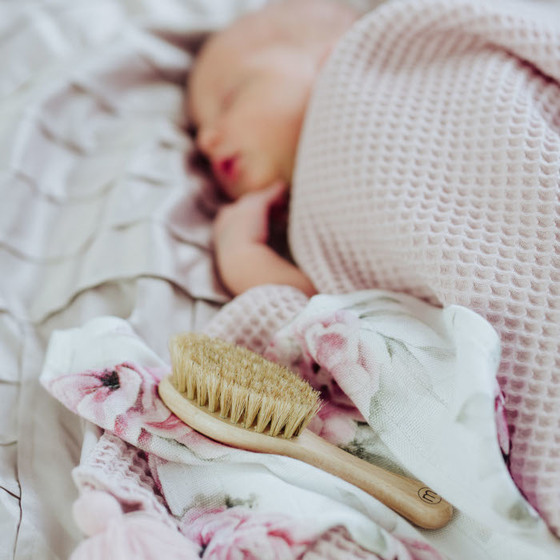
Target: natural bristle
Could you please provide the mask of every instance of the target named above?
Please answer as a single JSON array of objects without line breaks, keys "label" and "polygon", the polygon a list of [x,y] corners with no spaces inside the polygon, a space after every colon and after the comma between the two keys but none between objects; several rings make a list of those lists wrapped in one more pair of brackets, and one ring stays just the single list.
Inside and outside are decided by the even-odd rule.
[{"label": "natural bristle", "polygon": [[237,424],[275,436],[291,437],[296,436],[302,431],[320,408],[319,394],[310,385],[288,369],[272,362],[245,348],[200,333],[184,333],[173,337],[170,342],[170,350],[172,366],[172,382],[176,389],[191,401]]}]

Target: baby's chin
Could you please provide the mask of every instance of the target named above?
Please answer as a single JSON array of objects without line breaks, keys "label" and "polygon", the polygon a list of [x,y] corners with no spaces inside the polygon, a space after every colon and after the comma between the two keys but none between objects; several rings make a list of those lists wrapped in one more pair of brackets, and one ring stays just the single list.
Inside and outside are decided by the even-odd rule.
[{"label": "baby's chin", "polygon": [[272,173],[250,176],[248,172],[245,176],[239,178],[239,180],[235,183],[227,185],[226,184],[222,185],[223,190],[226,195],[233,200],[237,200],[246,194],[263,190],[280,181],[287,182],[282,175],[278,173]]}]

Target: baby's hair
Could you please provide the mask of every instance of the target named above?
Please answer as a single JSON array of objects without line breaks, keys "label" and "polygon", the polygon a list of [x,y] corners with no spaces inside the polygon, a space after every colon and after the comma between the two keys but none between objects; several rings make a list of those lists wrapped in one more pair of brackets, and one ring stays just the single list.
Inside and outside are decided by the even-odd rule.
[{"label": "baby's hair", "polygon": [[327,41],[331,42],[334,36],[341,35],[358,16],[358,12],[347,4],[343,4],[340,0],[274,0],[261,11],[268,12],[273,17],[278,38],[292,44],[297,45],[303,42],[315,41],[319,44],[323,44]]},{"label": "baby's hair", "polygon": [[[339,0],[272,0],[262,8],[245,14],[231,26],[213,37],[219,39],[220,34],[224,37],[229,33],[239,32],[243,27],[251,30],[252,48],[257,49],[263,44],[267,44],[276,39],[279,43],[296,46],[313,44],[317,45],[318,50],[323,49],[326,43],[331,44],[333,40],[344,33],[359,14],[355,9]],[[266,18],[268,25],[261,25]]]},{"label": "baby's hair", "polygon": [[[206,51],[211,50],[229,39],[233,35],[241,35],[245,39],[242,46],[243,52],[257,52],[264,46],[274,43],[298,48],[304,46],[313,48],[317,61],[321,63],[336,41],[352,24],[359,17],[360,12],[340,0],[271,0],[261,8],[247,13],[227,27],[213,34],[203,43],[198,54],[198,58],[203,57]],[[197,134],[188,116],[188,105],[185,109],[187,131],[192,138]],[[193,75],[191,71],[188,79]]]}]

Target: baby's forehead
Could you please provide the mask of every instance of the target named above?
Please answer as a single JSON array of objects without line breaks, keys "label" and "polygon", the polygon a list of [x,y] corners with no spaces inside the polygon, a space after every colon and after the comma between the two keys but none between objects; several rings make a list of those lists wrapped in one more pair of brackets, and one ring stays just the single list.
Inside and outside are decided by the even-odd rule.
[{"label": "baby's forehead", "polygon": [[191,71],[191,75],[189,79],[189,86],[190,94],[196,96],[200,94],[207,94],[217,89],[220,89],[220,84],[227,80],[228,76],[235,73],[242,65],[248,48],[245,48],[245,43],[240,39],[231,40],[230,37],[222,38],[221,36],[211,37],[203,47],[197,58]]},{"label": "baby's forehead", "polygon": [[208,105],[214,103],[216,98],[223,89],[227,81],[238,72],[243,60],[242,41],[237,44],[238,38],[224,37],[219,34],[209,38],[200,51],[190,72],[187,87],[187,94],[186,115],[189,125],[197,127]]},{"label": "baby's forehead", "polygon": [[[219,96],[223,89],[243,73],[255,55],[268,51],[269,47],[273,47],[290,43],[296,16],[305,19],[310,16],[307,12],[300,14],[294,9],[298,4],[291,2],[271,3],[264,8],[247,14],[226,28],[211,35],[203,45],[195,61],[189,80],[189,93],[188,114],[196,121],[199,115],[199,106],[214,102],[213,97]],[[300,49],[304,46],[306,40],[301,40]]]},{"label": "baby's forehead", "polygon": [[259,26],[250,25],[244,20],[209,37],[201,49],[194,63],[189,81],[190,93],[196,96],[200,94],[208,94],[219,89],[221,84],[237,73],[243,70],[249,58],[254,54],[265,48],[274,44],[275,39],[273,33],[268,33],[266,28],[267,20],[259,16]]},{"label": "baby's forehead", "polygon": [[230,62],[242,62],[243,58],[259,49],[275,44],[278,40],[276,29],[277,23],[265,12],[252,14],[235,22],[230,26],[212,35],[202,49],[201,54],[202,59],[206,58],[214,62],[218,59],[226,59]]}]

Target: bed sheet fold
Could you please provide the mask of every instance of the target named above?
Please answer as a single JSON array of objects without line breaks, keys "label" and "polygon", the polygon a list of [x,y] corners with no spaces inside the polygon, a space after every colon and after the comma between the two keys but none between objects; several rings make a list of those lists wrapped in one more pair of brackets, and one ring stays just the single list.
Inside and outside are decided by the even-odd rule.
[{"label": "bed sheet fold", "polygon": [[85,424],[59,407],[37,382],[46,347],[53,329],[78,325],[97,316],[109,314],[124,318],[164,355],[169,334],[181,328],[201,328],[229,297],[215,276],[212,261],[210,223],[217,203],[210,184],[189,162],[193,146],[181,127],[184,85],[194,50],[206,33],[261,2],[254,0],[204,2],[197,0],[140,1],[104,0],[97,2],[57,0],[45,2],[4,2],[0,7],[0,197],[0,398],[3,410],[0,426],[0,559],[66,559],[81,537],[70,513],[77,492],[69,473],[79,462]]}]

